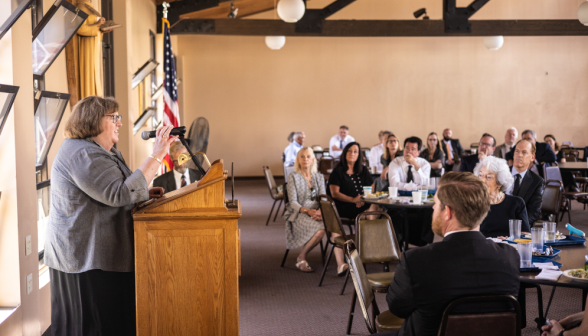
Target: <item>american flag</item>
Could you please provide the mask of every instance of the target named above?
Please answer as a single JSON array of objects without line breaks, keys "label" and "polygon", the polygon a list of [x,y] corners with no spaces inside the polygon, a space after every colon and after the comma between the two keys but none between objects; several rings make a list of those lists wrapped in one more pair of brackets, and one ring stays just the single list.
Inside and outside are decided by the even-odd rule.
[{"label": "american flag", "polygon": [[[170,31],[170,24],[168,20],[164,18],[162,22],[163,24],[163,30],[164,42],[163,49],[164,55],[163,59],[164,75],[163,99],[164,103],[163,120],[163,126],[173,125],[174,127],[178,127],[180,122],[179,117],[179,113],[177,89],[177,81],[175,61],[171,44]],[[173,163],[169,155],[166,155],[164,159],[165,168],[170,172],[173,167]]]}]

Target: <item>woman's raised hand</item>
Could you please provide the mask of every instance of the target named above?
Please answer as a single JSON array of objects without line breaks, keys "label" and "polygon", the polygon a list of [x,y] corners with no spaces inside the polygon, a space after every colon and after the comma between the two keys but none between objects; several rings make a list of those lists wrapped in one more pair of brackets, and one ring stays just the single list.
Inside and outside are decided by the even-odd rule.
[{"label": "woman's raised hand", "polygon": [[156,132],[156,136],[152,155],[157,158],[163,159],[169,151],[170,145],[179,137],[177,136],[169,137],[171,130],[175,127],[171,126],[166,126],[159,128]]}]

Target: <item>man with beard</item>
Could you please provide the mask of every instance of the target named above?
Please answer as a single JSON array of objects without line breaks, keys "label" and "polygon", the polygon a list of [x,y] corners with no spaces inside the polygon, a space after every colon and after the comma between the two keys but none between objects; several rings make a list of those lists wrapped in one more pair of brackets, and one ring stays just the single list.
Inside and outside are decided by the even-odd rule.
[{"label": "man with beard", "polygon": [[445,172],[453,171],[454,165],[459,166],[461,159],[465,152],[459,140],[460,139],[452,139],[452,130],[448,128],[443,131],[443,140],[441,146],[445,154],[446,161],[445,163]]},{"label": "man with beard", "polygon": [[[391,313],[405,320],[397,335],[407,335],[432,336],[437,335],[444,311],[448,304],[454,300],[466,296],[493,295],[510,295],[517,297],[519,290],[519,267],[520,259],[517,251],[507,244],[499,244],[485,238],[479,231],[479,227],[490,208],[489,192],[483,182],[471,173],[463,173],[449,172],[441,178],[435,198],[432,226],[434,232],[438,235],[444,237],[442,241],[403,252],[402,256],[387,294],[387,300]],[[396,335],[392,331],[389,335]]]},{"label": "man with beard", "polygon": [[183,154],[187,154],[187,151],[180,141],[175,141],[170,147],[169,154],[173,161],[174,165],[173,170],[158,177],[153,182],[153,187],[163,187],[166,193],[167,193],[188,185],[196,181],[201,179],[201,173],[195,170],[187,168],[187,163],[180,165],[178,162],[179,155]]}]

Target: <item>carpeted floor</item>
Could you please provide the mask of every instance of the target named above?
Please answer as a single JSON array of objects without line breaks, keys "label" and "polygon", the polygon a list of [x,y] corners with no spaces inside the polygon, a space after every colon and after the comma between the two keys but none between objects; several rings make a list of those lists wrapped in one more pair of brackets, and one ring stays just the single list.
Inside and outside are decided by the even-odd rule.
[{"label": "carpeted floor", "polygon": [[[266,183],[262,180],[237,180],[235,190],[235,197],[241,201],[244,216],[238,221],[241,232],[242,275],[240,279],[240,334],[244,336],[265,335],[345,335],[353,287],[350,279],[344,295],[339,295],[344,279],[336,276],[335,261],[332,260],[322,287],[317,287],[320,276],[321,259],[318,247],[309,254],[308,261],[317,271],[309,274],[298,271],[294,266],[299,250],[290,251],[285,267],[281,269],[280,264],[285,251],[284,221],[280,217],[265,227],[265,222],[272,204]],[[558,288],[548,317],[557,319],[579,311],[581,307],[581,290]],[[527,290],[527,327],[523,330],[522,335],[540,335],[534,327],[533,319],[537,317],[536,295],[534,290]],[[575,203],[572,217],[575,226],[588,232],[588,210],[582,211],[582,205]],[[358,304],[352,330],[352,335],[369,335]],[[384,294],[376,294],[379,308],[383,311],[387,309]],[[544,287],[543,296],[546,305],[551,291],[550,287]],[[382,268],[368,268],[368,272],[380,270]]]}]

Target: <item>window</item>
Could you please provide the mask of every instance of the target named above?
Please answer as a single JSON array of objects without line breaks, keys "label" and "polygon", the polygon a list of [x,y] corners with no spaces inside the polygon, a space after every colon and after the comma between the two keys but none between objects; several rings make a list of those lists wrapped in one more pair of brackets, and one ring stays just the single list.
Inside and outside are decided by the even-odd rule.
[{"label": "window", "polygon": [[11,7],[12,11],[10,16],[6,20],[0,27],[0,40],[12,26],[20,17],[24,12],[31,4],[34,0],[11,0]]},{"label": "window", "polygon": [[7,118],[10,111],[13,103],[18,91],[19,87],[7,85],[0,85],[0,133],[1,135],[2,130]]}]

